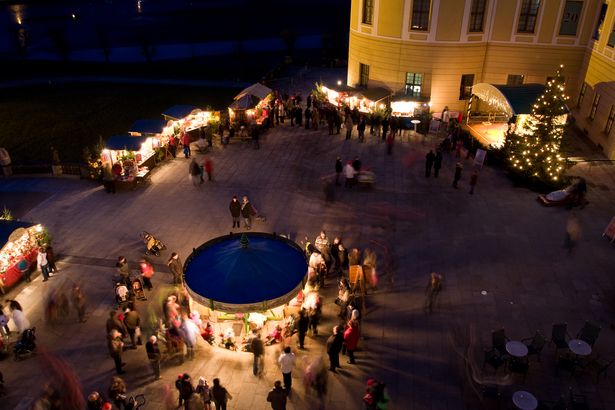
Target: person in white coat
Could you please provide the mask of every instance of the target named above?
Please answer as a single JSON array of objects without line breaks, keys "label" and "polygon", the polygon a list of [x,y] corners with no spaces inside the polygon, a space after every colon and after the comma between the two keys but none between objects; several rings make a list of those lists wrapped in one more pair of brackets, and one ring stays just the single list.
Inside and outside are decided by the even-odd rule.
[{"label": "person in white coat", "polygon": [[31,324],[24,314],[21,306],[18,302],[13,300],[9,303],[9,308],[11,312],[13,322],[15,325],[20,336],[26,329],[31,328]]}]

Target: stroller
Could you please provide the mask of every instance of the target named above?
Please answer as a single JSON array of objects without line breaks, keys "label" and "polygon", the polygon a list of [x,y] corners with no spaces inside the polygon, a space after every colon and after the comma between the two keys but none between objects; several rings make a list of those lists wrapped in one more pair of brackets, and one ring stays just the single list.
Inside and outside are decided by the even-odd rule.
[{"label": "stroller", "polygon": [[147,299],[144,292],[143,287],[142,281],[137,277],[131,281],[131,286],[132,292],[135,298],[142,301],[146,301]]},{"label": "stroller", "polygon": [[130,292],[128,288],[125,284],[121,282],[117,282],[115,286],[115,293],[116,301],[119,307],[123,310],[128,306],[130,299]]},{"label": "stroller", "polygon": [[142,231],[140,236],[146,245],[146,255],[150,255],[159,256],[162,250],[166,249],[166,246],[152,235],[146,231]]},{"label": "stroller", "polygon": [[14,355],[16,361],[20,360],[34,353],[35,348],[36,350],[35,338],[36,340],[35,332],[36,328],[33,328],[24,330],[19,341],[15,344],[14,349]]}]

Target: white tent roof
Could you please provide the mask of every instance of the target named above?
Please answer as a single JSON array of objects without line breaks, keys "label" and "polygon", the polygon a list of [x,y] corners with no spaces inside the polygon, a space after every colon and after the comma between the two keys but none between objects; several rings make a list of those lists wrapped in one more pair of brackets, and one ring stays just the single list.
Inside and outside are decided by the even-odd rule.
[{"label": "white tent roof", "polygon": [[259,83],[255,83],[242,91],[234,97],[234,100],[237,100],[241,98],[246,95],[253,95],[257,97],[262,100],[273,91],[271,89]]}]

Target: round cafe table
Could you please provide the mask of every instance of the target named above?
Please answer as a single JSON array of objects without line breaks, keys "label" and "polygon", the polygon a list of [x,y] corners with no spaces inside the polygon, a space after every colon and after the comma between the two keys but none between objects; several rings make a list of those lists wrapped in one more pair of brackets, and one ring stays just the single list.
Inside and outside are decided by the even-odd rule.
[{"label": "round cafe table", "polygon": [[422,121],[414,119],[416,120],[411,120],[411,122],[414,126],[413,133],[414,131],[414,135],[416,135],[416,131],[417,125]]},{"label": "round cafe table", "polygon": [[510,341],[506,343],[506,351],[511,355],[515,357],[522,358],[528,355],[528,350],[527,346],[523,343],[519,341]]},{"label": "round cafe table", "polygon": [[516,391],[512,397],[513,404],[519,409],[524,410],[535,410],[538,405],[538,401],[534,395],[526,391]]},{"label": "round cafe table", "polygon": [[592,350],[591,346],[586,342],[582,340],[578,339],[573,339],[568,342],[569,349],[574,353],[579,356],[587,356],[591,354]]}]

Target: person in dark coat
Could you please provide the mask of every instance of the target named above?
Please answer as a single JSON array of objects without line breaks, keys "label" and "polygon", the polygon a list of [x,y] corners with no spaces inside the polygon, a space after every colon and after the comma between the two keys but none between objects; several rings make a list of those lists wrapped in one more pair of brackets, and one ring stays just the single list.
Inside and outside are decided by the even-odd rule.
[{"label": "person in dark coat", "polygon": [[176,381],[176,387],[179,392],[179,404],[178,408],[182,408],[182,403],[186,409],[191,408],[190,403],[194,390],[190,376],[186,373],[182,374]]},{"label": "person in dark coat", "polygon": [[173,252],[167,263],[171,272],[173,276],[173,285],[181,285],[183,280],[183,266],[180,259],[179,260],[179,255],[175,252]]},{"label": "person in dark coat", "polygon": [[236,197],[237,196],[233,196],[229,206],[229,210],[231,214],[233,221],[233,228],[238,227],[236,228],[240,228],[241,205],[241,204]]},{"label": "person in dark coat", "polygon": [[232,397],[225,387],[221,386],[219,378],[213,378],[213,386],[211,390],[214,401],[216,405],[216,410],[227,410],[227,403],[229,399],[232,399]]},{"label": "person in dark coat", "polygon": [[463,167],[461,163],[459,162],[457,162],[455,169],[453,184],[453,187],[457,189],[458,187],[458,183],[461,178],[461,175]]},{"label": "person in dark coat", "polygon": [[244,218],[245,228],[249,230],[251,229],[252,222],[252,218],[255,214],[255,212],[250,202],[249,201],[247,196],[243,196],[243,201],[240,208],[242,217]]},{"label": "person in dark coat", "polygon": [[310,121],[312,117],[312,113],[309,106],[305,109],[304,113],[305,121],[305,129],[310,129]]},{"label": "person in dark coat", "polygon": [[361,115],[357,126],[358,136],[360,142],[364,142],[364,138],[366,126],[366,121],[365,116]]},{"label": "person in dark coat", "polygon": [[339,359],[339,354],[342,348],[344,340],[344,336],[341,331],[339,326],[335,326],[332,333],[327,340],[326,347],[327,353],[329,357],[330,365],[329,370],[336,373],[336,368],[340,368]]},{"label": "person in dark coat", "polygon": [[354,159],[352,162],[352,166],[356,173],[360,172],[361,171],[362,163],[358,156],[354,158]]},{"label": "person in dark coat", "polygon": [[268,393],[267,397],[267,401],[271,403],[272,410],[286,410],[287,394],[284,388],[282,388],[280,380],[274,382],[274,388]]},{"label": "person in dark coat", "polygon": [[250,343],[250,349],[253,355],[253,373],[256,377],[262,373],[264,350],[264,344],[261,339],[260,334],[256,333],[252,339]]},{"label": "person in dark coat", "polygon": [[340,186],[341,185],[339,179],[340,181],[340,176],[343,170],[343,165],[340,157],[339,156],[336,158],[335,167],[335,171],[336,175],[335,184],[336,186]]},{"label": "person in dark coat", "polygon": [[437,149],[435,155],[433,169],[434,167],[434,177],[438,179],[440,169],[442,165],[442,153],[441,149]]},{"label": "person in dark coat", "polygon": [[160,372],[160,368],[161,354],[158,343],[157,337],[152,335],[149,340],[146,344],[146,349],[147,355],[153,370],[155,380],[161,379]]},{"label": "person in dark coat", "polygon": [[56,263],[56,259],[54,251],[52,246],[47,244],[46,249],[47,259],[49,272],[51,273],[55,273],[59,271],[56,266],[55,261]]},{"label": "person in dark coat", "polygon": [[123,369],[124,363],[122,363],[122,355],[124,343],[122,341],[122,335],[120,331],[113,329],[108,335],[108,348],[110,356],[113,358],[115,364],[116,374],[123,374],[125,373]]},{"label": "person in dark coat", "polygon": [[138,311],[126,308],[123,321],[126,328],[131,341],[131,349],[137,349],[137,344],[141,344],[141,339],[140,335],[136,335],[137,330],[140,326],[140,316]]},{"label": "person in dark coat", "polygon": [[425,176],[426,178],[430,177],[432,168],[436,157],[432,149],[426,155],[425,172]]},{"label": "person in dark coat", "polygon": [[306,311],[303,307],[300,311],[297,325],[298,329],[298,333],[299,347],[301,349],[305,349],[304,345],[305,337],[308,331],[309,325],[309,319]]},{"label": "person in dark coat", "polygon": [[382,121],[382,141],[385,141],[389,130],[389,120],[386,116]]}]

